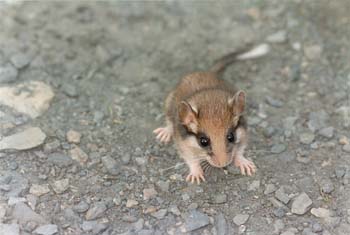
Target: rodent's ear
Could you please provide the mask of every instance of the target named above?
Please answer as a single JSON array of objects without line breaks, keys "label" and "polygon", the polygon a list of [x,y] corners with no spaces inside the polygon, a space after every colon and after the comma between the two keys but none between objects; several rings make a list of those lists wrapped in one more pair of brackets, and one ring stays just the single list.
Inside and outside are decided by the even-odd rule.
[{"label": "rodent's ear", "polygon": [[197,120],[198,114],[198,110],[193,106],[192,106],[187,102],[186,101],[182,101],[179,106],[179,116],[181,123],[185,125],[193,131],[197,128],[197,124],[198,124]]},{"label": "rodent's ear", "polygon": [[234,115],[239,116],[242,114],[245,108],[245,92],[240,90],[232,97],[228,100],[228,103],[231,108],[232,106],[232,108]]}]

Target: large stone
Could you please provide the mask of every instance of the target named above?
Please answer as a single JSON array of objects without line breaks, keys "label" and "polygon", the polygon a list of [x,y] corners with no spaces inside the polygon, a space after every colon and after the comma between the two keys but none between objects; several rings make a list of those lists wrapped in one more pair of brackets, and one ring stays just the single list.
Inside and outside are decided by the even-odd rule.
[{"label": "large stone", "polygon": [[35,127],[30,127],[21,132],[5,137],[0,141],[0,150],[12,149],[19,150],[26,150],[34,148],[43,144],[46,138],[46,134],[42,132],[41,128]]},{"label": "large stone", "polygon": [[13,212],[13,217],[23,224],[28,222],[31,221],[35,222],[39,224],[46,224],[46,220],[40,215],[35,212],[29,207],[24,203],[20,202],[15,205]]},{"label": "large stone", "polygon": [[0,223],[0,234],[3,235],[18,235],[20,234],[19,225],[17,224],[4,224]]},{"label": "large stone", "polygon": [[196,210],[191,210],[185,219],[185,227],[187,232],[190,232],[198,229],[208,225],[209,223],[209,218],[207,215],[200,212]]},{"label": "large stone", "polygon": [[48,225],[44,225],[39,227],[34,230],[35,235],[36,234],[43,235],[53,235],[57,233],[58,232],[58,228],[57,225],[51,224],[46,224]]},{"label": "large stone", "polygon": [[312,213],[315,217],[322,218],[327,218],[332,216],[334,214],[331,211],[325,208],[312,208],[311,211],[311,215]]},{"label": "large stone", "polygon": [[39,116],[49,108],[50,102],[54,96],[54,92],[52,91],[51,87],[42,82],[38,81],[32,81],[23,83],[10,87],[8,86],[0,87],[0,104],[2,104],[10,107],[21,113],[26,114],[33,118],[35,118]]},{"label": "large stone", "polygon": [[312,204],[312,200],[309,197],[305,192],[303,192],[295,198],[292,204],[292,205],[291,209],[292,213],[296,214],[301,215],[305,214],[310,208]]}]

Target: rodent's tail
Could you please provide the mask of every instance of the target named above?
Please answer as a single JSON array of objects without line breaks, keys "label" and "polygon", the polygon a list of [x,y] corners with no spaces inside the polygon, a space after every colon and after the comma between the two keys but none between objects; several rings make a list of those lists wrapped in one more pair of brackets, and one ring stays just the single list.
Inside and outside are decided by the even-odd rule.
[{"label": "rodent's tail", "polygon": [[262,44],[260,45],[255,47],[249,50],[248,51],[248,46],[243,49],[241,49],[224,56],[215,62],[214,64],[210,69],[210,71],[215,73],[219,75],[219,76],[222,75],[226,68],[228,66],[234,62],[237,61],[242,60],[255,59],[260,57],[263,56],[268,53],[270,49],[268,44]]}]

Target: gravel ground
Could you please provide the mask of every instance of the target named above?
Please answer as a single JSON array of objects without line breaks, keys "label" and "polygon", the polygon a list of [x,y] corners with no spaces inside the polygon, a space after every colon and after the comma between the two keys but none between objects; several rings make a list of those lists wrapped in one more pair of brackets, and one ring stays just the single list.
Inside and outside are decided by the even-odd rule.
[{"label": "gravel ground", "polygon": [[[125,3],[55,2],[0,3],[0,234],[13,235],[24,234],[98,234],[149,235],[172,234],[321,235],[350,235],[350,133],[350,54],[349,50],[350,26],[350,2],[346,0],[328,1],[272,1],[250,0],[232,3],[176,2]],[[254,177],[241,176],[235,167],[207,172],[207,182],[198,186],[186,183],[184,179],[187,169],[172,146],[163,146],[155,141],[152,130],[163,123],[163,99],[183,74],[208,68],[215,59],[248,43],[270,45],[270,52],[260,59],[236,63],[227,70],[224,77],[247,92],[250,142],[246,155],[254,160],[259,170]]]}]

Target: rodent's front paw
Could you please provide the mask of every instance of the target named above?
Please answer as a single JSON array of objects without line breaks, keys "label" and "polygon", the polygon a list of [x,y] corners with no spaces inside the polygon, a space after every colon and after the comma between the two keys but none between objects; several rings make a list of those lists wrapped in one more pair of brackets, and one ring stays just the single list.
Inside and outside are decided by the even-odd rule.
[{"label": "rodent's front paw", "polygon": [[172,133],[173,134],[171,129],[168,127],[161,127],[156,129],[152,132],[157,135],[156,138],[160,141],[164,143],[166,143],[170,142],[170,141],[172,137]]},{"label": "rodent's front paw", "polygon": [[190,173],[189,174],[186,178],[186,181],[189,182],[194,183],[196,181],[199,185],[201,181],[205,182],[204,173],[202,169],[200,168],[202,167],[199,167],[195,169],[191,169]]},{"label": "rodent's front paw", "polygon": [[239,167],[242,175],[247,175],[251,176],[256,172],[256,168],[255,164],[251,161],[242,156],[238,157],[236,157],[234,163],[236,167]]}]

